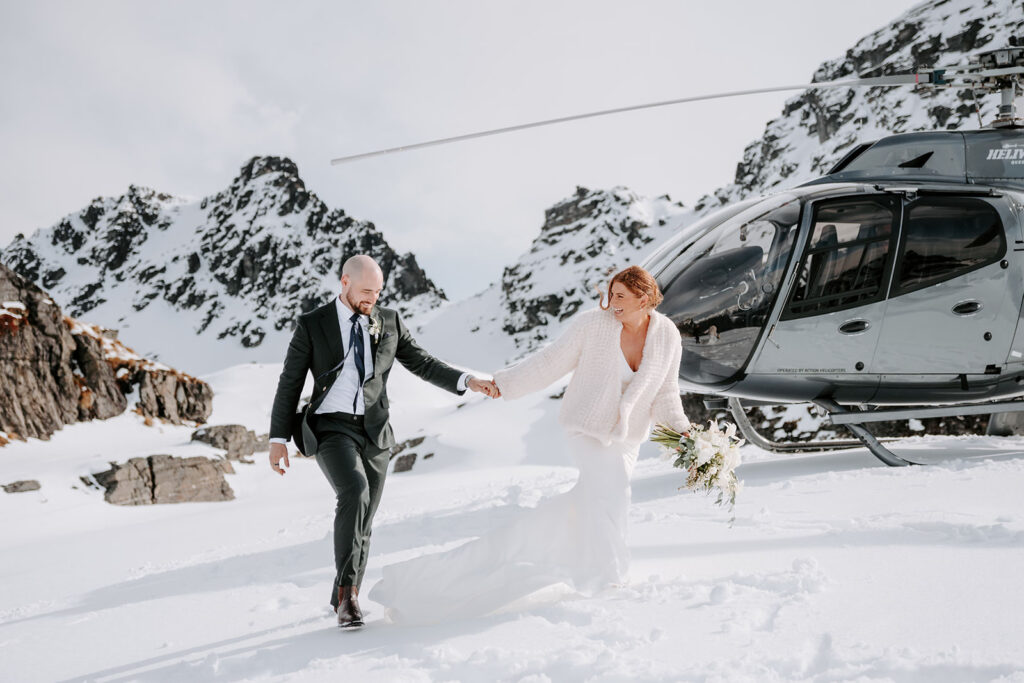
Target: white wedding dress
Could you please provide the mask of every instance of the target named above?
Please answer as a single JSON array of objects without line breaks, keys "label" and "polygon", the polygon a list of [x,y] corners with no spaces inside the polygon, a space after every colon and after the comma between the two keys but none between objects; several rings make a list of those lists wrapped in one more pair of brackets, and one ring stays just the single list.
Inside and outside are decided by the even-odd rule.
[{"label": "white wedding dress", "polygon": [[[579,468],[579,477],[571,490],[542,500],[535,508],[524,510],[514,519],[480,537],[447,551],[424,555],[383,567],[383,578],[371,588],[368,598],[386,606],[392,621],[403,623],[424,623],[485,614],[541,588],[561,582],[588,596],[612,584],[625,582],[629,564],[629,553],[626,543],[627,522],[631,491],[629,481],[638,456],[640,443],[614,442],[607,447],[587,435],[575,434],[569,438],[571,453]],[[621,387],[624,391],[635,374],[621,355]]]}]

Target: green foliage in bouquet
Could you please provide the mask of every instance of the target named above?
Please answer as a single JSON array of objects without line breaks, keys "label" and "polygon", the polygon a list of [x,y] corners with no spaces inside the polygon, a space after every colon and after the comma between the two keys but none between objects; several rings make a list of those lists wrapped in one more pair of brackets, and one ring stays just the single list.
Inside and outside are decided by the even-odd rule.
[{"label": "green foliage in bouquet", "polygon": [[[736,477],[734,470],[740,463],[739,448],[744,441],[735,436],[735,425],[729,423],[723,432],[712,420],[708,426],[692,425],[682,433],[662,424],[655,425],[650,439],[664,448],[674,460],[673,465],[687,472],[686,488],[710,494],[715,489],[718,493],[715,503],[722,506],[727,504],[731,513],[734,511],[736,496],[742,485]],[[735,517],[733,513],[729,522],[731,527]]]}]

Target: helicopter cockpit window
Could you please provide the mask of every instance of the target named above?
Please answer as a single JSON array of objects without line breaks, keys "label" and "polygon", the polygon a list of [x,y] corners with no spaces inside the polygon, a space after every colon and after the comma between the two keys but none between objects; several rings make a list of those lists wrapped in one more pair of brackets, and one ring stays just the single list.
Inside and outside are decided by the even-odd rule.
[{"label": "helicopter cockpit window", "polygon": [[833,177],[852,179],[864,176],[876,177],[884,175],[895,177],[946,177],[963,179],[965,175],[965,143],[962,135],[952,135],[948,133],[918,133],[884,138],[854,158]]},{"label": "helicopter cockpit window", "polygon": [[680,372],[681,379],[698,384],[715,384],[728,381],[743,369],[756,344],[758,337],[775,301],[782,274],[787,265],[799,219],[800,203],[793,195],[779,195],[769,204],[761,203],[708,231],[664,268],[658,278],[665,299],[659,309],[671,318],[681,332],[683,348]]},{"label": "helicopter cockpit window", "polygon": [[885,197],[845,199],[822,202],[816,206],[810,239],[798,271],[797,279],[784,318],[794,318],[823,313],[864,304],[884,297],[884,273],[890,257],[890,246],[897,217],[896,199]]},{"label": "helicopter cockpit window", "polygon": [[901,294],[953,278],[999,260],[1006,253],[1004,230],[997,210],[982,199],[961,197],[923,197],[907,205],[905,212],[904,235],[898,263],[895,294]]}]

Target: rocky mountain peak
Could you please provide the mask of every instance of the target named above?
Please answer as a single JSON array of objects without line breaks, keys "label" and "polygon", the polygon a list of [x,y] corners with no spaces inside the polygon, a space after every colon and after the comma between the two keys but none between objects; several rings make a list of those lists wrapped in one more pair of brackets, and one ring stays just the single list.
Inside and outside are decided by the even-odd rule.
[{"label": "rocky mountain peak", "polygon": [[[49,289],[55,299],[75,317],[87,316],[103,325],[128,331],[145,353],[188,368],[191,359],[175,355],[183,336],[215,334],[214,340],[235,341],[238,351],[261,347],[268,335],[288,337],[295,317],[331,299],[338,290],[341,265],[348,256],[367,252],[379,262],[385,274],[385,292],[380,302],[409,314],[431,309],[444,301],[444,293],[423,272],[413,254],[396,254],[373,223],[353,219],[340,209],[330,210],[302,181],[295,163],[286,157],[256,156],[247,161],[227,189],[195,202],[134,185],[118,198],[97,198],[84,209],[27,238],[20,236],[0,252],[0,260],[27,278]],[[284,339],[267,355],[276,359],[287,345]],[[170,336],[163,326],[174,327]]]},{"label": "rocky mountain peak", "polygon": [[624,187],[615,187],[608,190],[593,190],[577,187],[576,192],[545,211],[545,221],[527,253],[504,270],[500,284],[505,312],[503,330],[515,338],[517,347],[528,350],[547,337],[546,325],[562,322],[596,297],[596,288],[617,270],[639,262],[646,253],[671,230],[683,211],[683,206],[666,195],[656,198],[645,198]]},{"label": "rocky mountain peak", "polygon": [[279,174],[287,178],[301,182],[297,166],[289,157],[266,156],[254,156],[244,164],[232,185],[240,183],[246,184],[259,177],[269,173]]}]

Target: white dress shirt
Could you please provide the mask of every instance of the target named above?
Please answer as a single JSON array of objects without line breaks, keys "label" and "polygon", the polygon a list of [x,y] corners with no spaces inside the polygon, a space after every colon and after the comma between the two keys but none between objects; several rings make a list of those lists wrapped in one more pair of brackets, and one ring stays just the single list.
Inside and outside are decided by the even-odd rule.
[{"label": "white dress shirt", "polygon": [[[320,405],[316,410],[316,414],[336,412],[354,413],[360,415],[366,413],[362,387],[359,382],[359,375],[354,363],[355,359],[354,348],[349,349],[352,324],[350,318],[354,312],[339,294],[335,299],[338,316],[345,362],[338,376]],[[369,317],[360,313],[359,322],[363,332],[364,356],[364,382],[372,377],[374,371],[373,356],[369,331]],[[456,384],[459,392],[466,390],[470,374],[463,373]],[[289,440],[281,438],[272,438],[269,442],[287,444]]]},{"label": "white dress shirt", "polygon": [[[353,413],[359,415],[365,414],[365,405],[358,370],[355,364],[355,348],[350,339],[352,324],[350,319],[354,312],[339,295],[335,300],[339,321],[343,352],[347,355],[339,375],[324,399],[315,412],[319,414],[333,412]],[[360,313],[359,322],[362,330],[364,354],[364,381],[371,377],[374,370],[371,341],[369,333],[369,316]]]}]

